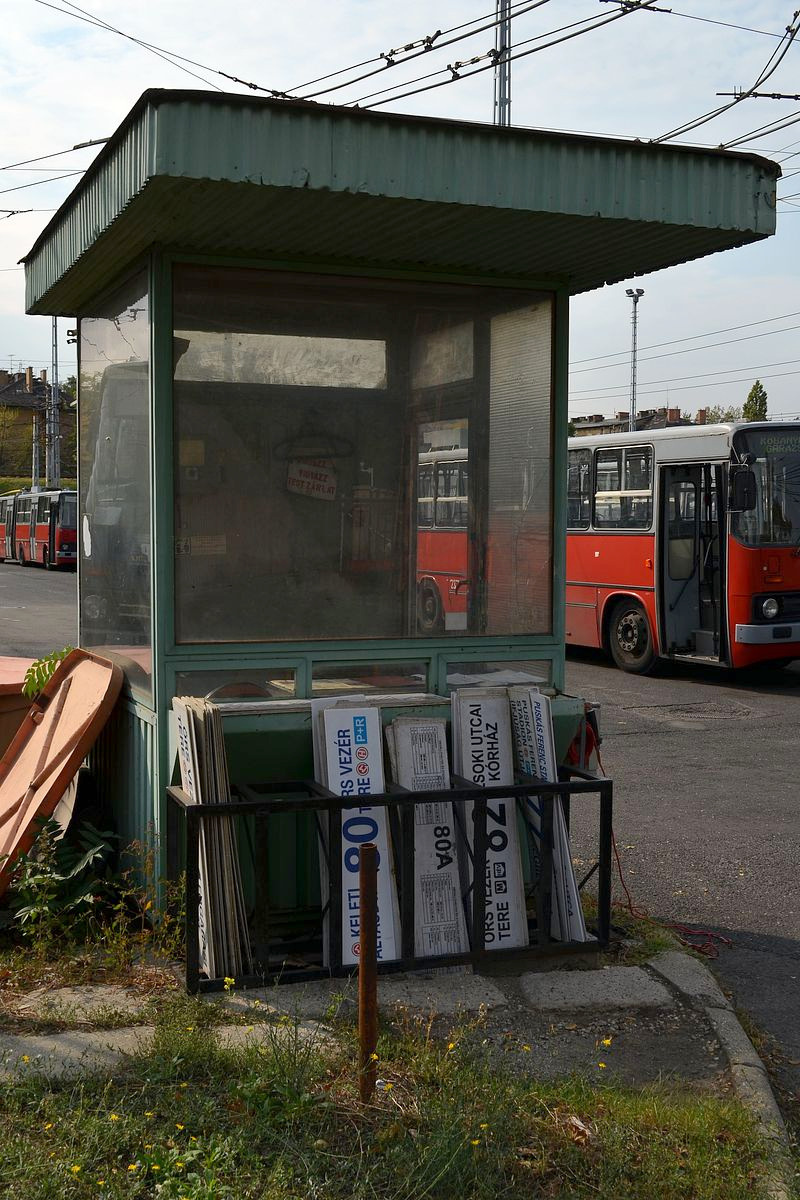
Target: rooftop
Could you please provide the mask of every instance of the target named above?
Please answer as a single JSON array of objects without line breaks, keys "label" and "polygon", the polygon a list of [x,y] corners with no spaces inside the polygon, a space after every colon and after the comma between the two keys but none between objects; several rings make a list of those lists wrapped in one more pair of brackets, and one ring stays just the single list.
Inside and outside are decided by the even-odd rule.
[{"label": "rooftop", "polygon": [[575,293],[764,238],[774,233],[778,165],[756,155],[478,124],[204,91],[145,91],[26,256],[27,312],[77,315],[152,244],[260,261],[340,265],[349,269],[430,272],[459,277],[476,276],[565,287]]}]

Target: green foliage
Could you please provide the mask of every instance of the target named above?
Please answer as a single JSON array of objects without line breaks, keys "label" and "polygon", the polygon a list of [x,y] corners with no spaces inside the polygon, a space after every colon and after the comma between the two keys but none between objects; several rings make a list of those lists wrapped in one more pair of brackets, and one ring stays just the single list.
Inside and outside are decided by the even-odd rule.
[{"label": "green foliage", "polygon": [[758,378],[754,383],[749,392],[743,408],[743,420],[750,422],[767,420],[767,392]]},{"label": "green foliage", "polygon": [[713,406],[706,409],[706,424],[729,423],[742,420],[742,408],[739,406],[731,406],[727,407],[717,406]]},{"label": "green foliage", "polygon": [[74,648],[70,645],[66,645],[62,650],[54,651],[49,655],[33,662],[26,672],[23,684],[23,694],[29,698],[35,698],[42,690],[54,673],[58,666]]},{"label": "green foliage", "polygon": [[24,939],[39,956],[48,956],[56,946],[72,942],[82,932],[86,933],[91,915],[96,907],[111,896],[111,864],[115,853],[113,833],[99,831],[87,822],[83,823],[69,841],[61,837],[60,826],[51,819],[44,823],[30,852],[21,856],[15,865],[12,881],[12,908]]}]

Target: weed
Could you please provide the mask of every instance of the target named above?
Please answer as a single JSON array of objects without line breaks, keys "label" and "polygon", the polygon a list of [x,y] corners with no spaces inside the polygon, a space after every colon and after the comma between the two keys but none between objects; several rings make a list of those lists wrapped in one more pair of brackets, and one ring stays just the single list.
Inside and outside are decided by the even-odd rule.
[{"label": "weed", "polygon": [[60,663],[71,653],[74,647],[67,645],[63,649],[54,651],[49,655],[34,661],[27,670],[24,678],[22,690],[26,697],[33,699],[39,694],[52,676]]}]

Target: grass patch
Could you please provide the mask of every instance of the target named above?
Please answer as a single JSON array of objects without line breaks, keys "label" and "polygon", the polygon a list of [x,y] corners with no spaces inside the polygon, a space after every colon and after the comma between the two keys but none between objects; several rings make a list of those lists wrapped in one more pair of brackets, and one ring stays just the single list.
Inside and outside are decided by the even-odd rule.
[{"label": "grass patch", "polygon": [[382,1035],[378,1048],[381,1082],[373,1105],[359,1104],[352,1031],[339,1027],[336,1042],[311,1036],[287,1017],[262,1025],[262,1045],[233,1051],[219,1046],[211,1007],[178,995],[161,1009],[153,1048],[135,1057],[115,1078],[55,1084],[22,1068],[5,1088],[0,1105],[0,1172],[4,1195],[16,1200],[150,1197],[167,1200],[483,1200],[543,1197],[600,1197],[609,1200],[754,1200],[761,1192],[766,1151],[739,1105],[658,1087],[639,1092],[604,1081],[599,1087],[575,1079],[548,1085],[501,1071],[467,1048],[469,1029],[455,1029],[444,1043],[432,1037],[430,1024],[405,1022]]}]

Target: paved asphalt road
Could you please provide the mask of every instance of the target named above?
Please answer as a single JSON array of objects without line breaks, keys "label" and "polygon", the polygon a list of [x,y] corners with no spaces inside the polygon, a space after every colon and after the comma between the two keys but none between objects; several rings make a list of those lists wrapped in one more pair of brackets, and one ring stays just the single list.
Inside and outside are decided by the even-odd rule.
[{"label": "paved asphalt road", "polygon": [[669,664],[658,675],[639,678],[617,671],[600,653],[571,651],[567,664],[567,690],[599,703],[604,767],[615,782],[615,831],[625,874],[635,902],[654,914],[722,932],[733,940],[732,948],[723,948],[713,968],[738,1005],[780,1044],[785,1060],[779,1070],[780,1082],[800,1100],[800,669],[800,662],[782,672],[729,673]]},{"label": "paved asphalt road", "polygon": [[[567,666],[567,689],[600,704],[604,767],[615,780],[615,827],[624,870],[635,900],[654,914],[715,929],[733,938],[733,948],[722,950],[714,968],[735,999],[785,1050],[782,1081],[800,1097],[800,680],[800,662],[785,672],[730,675],[708,669],[671,666],[655,676],[640,678],[617,671],[600,654],[571,652]],[[2,564],[0,568],[0,654],[37,657],[76,640],[76,575]],[[575,820],[576,841],[580,840],[580,820]]]},{"label": "paved asphalt road", "polygon": [[77,576],[75,571],[47,571],[38,567],[21,567],[15,563],[0,563],[0,653],[4,656],[41,657],[68,644],[77,645]]}]

